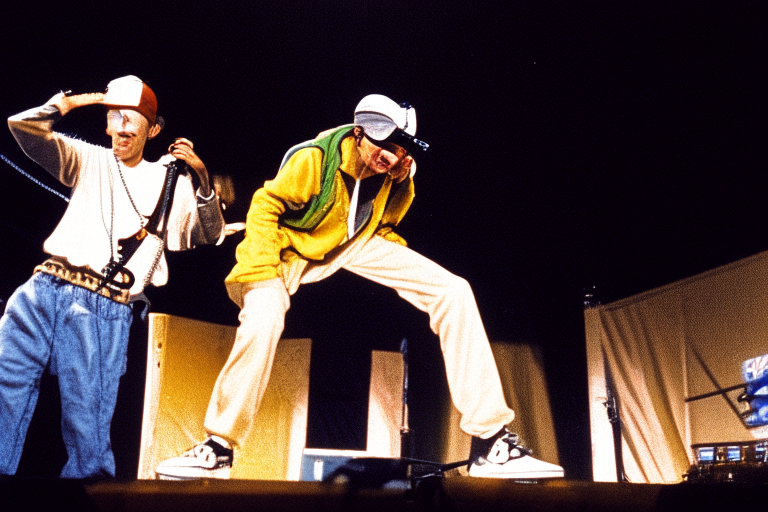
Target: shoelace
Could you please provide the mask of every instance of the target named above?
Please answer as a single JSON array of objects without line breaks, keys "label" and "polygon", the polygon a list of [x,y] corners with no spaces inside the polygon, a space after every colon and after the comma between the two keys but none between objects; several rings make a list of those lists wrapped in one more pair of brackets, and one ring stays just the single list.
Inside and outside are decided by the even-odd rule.
[{"label": "shoelace", "polygon": [[[531,455],[532,451],[522,445],[519,441],[519,437],[517,434],[509,433],[502,436],[501,440],[507,443],[510,454],[510,459],[516,458],[520,458],[527,455]],[[512,456],[512,453],[516,450],[518,451],[519,455],[515,456]]]},{"label": "shoelace", "polygon": [[198,444],[182,455],[185,457],[189,457],[204,461],[206,465],[209,469],[213,469],[229,463],[229,458],[225,456],[217,456],[212,447],[204,444]]},{"label": "shoelace", "polygon": [[510,460],[518,459],[527,456],[531,455],[532,451],[519,444],[519,435],[511,433],[507,433],[497,439],[486,458],[490,462],[498,464],[502,464]]}]

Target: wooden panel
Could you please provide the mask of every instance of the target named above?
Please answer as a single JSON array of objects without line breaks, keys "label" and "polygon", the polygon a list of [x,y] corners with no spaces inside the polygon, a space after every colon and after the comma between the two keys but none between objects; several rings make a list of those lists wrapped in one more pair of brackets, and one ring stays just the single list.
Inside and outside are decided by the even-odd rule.
[{"label": "wooden panel", "polygon": [[383,351],[372,351],[371,376],[370,383],[367,440],[366,452],[371,456],[390,457],[400,457],[400,430],[402,418],[402,391],[404,368],[403,359],[400,352]]},{"label": "wooden panel", "polygon": [[[154,479],[154,469],[159,462],[182,453],[205,437],[203,423],[209,399],[217,377],[227,358],[234,342],[236,328],[162,314],[150,314],[147,379],[138,479]],[[232,478],[253,479],[281,479],[298,480],[302,453],[306,437],[311,339],[282,339],[279,343],[269,383],[249,439],[236,450]]]}]

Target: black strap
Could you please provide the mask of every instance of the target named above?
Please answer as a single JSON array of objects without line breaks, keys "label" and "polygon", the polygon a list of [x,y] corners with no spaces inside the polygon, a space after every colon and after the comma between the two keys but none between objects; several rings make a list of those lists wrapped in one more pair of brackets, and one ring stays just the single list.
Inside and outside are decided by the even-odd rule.
[{"label": "black strap", "polygon": [[[145,227],[137,233],[125,239],[120,239],[118,243],[120,247],[118,251],[121,255],[120,262],[124,265],[127,263],[136,251],[147,234],[156,234],[159,238],[163,239],[167,230],[168,219],[170,212],[177,182],[179,174],[186,172],[186,163],[181,160],[176,160],[166,165],[167,169],[166,180],[161,194],[155,209]],[[163,221],[162,230],[158,231],[161,221]]]},{"label": "black strap", "polygon": [[156,233],[160,238],[164,238],[165,233],[167,230],[167,222],[170,212],[177,182],[180,174],[186,174],[187,164],[182,160],[178,159],[166,165],[168,170],[164,187],[162,194],[154,211],[147,224],[146,228],[151,234],[156,232],[161,219],[163,220],[163,231]]},{"label": "black strap", "polygon": [[[148,234],[155,234],[164,241],[177,181],[180,174],[186,173],[187,163],[178,159],[166,165],[167,171],[165,183],[157,204],[147,224],[136,233],[130,237],[118,240],[118,252],[120,256],[117,262],[112,259],[102,272],[104,276],[101,283],[100,288],[109,283],[122,289],[128,289],[134,285],[135,277],[125,266],[138,249],[141,244]],[[119,273],[123,273],[127,279],[123,279],[122,282],[114,281],[114,277]],[[157,232],[162,219],[162,230]]]}]

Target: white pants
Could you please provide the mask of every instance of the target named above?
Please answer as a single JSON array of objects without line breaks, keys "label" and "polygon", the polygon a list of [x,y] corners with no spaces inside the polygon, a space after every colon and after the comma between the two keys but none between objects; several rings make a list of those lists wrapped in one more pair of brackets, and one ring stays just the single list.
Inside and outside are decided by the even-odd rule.
[{"label": "white pants", "polygon": [[[407,247],[375,236],[367,240],[354,241],[346,246],[326,264],[301,266],[300,271],[285,268],[284,277],[245,285],[242,289],[242,307],[239,317],[240,323],[232,351],[217,380],[206,414],[205,427],[207,431],[239,444],[247,437],[267,385],[277,345],[283,330],[285,315],[290,306],[290,292],[294,294],[299,284],[322,280],[341,268],[396,290],[398,295],[429,315],[431,329],[439,336],[452,400],[461,415],[461,429],[470,435],[488,438],[514,419],[514,413],[506,404],[498,372],[470,285],[464,280]],[[232,297],[239,303],[241,297]]]}]

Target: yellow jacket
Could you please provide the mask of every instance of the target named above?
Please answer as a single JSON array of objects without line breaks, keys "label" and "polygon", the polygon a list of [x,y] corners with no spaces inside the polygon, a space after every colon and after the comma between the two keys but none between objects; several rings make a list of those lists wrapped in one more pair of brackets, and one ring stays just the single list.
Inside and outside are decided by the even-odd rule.
[{"label": "yellow jacket", "polygon": [[[311,231],[299,231],[280,224],[279,220],[290,204],[305,205],[313,195],[319,194],[322,171],[322,151],[316,147],[303,148],[292,155],[273,180],[268,181],[254,194],[247,217],[245,238],[238,246],[236,252],[237,263],[224,281],[228,284],[254,282],[283,276],[283,268],[297,263],[309,261],[322,264],[325,257],[332,251],[348,241],[347,222],[350,206],[350,196],[341,173],[345,173],[353,177],[358,156],[354,137],[350,136],[343,139],[340,145],[342,161],[335,175],[336,195],[332,207],[320,223]],[[414,197],[413,181],[409,176],[401,184],[393,185],[393,180],[387,176],[374,201],[372,214],[367,226],[355,236],[369,238],[375,234],[404,245],[405,241],[391,230],[404,216]]]}]

